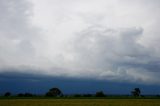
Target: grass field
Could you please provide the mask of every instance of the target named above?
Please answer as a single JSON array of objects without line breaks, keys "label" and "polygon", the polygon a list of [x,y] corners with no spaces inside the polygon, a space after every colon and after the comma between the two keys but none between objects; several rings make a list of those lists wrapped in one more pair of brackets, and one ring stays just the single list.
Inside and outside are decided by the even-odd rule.
[{"label": "grass field", "polygon": [[160,106],[160,99],[7,99],[9,100],[5,99],[1,99],[0,102],[0,106]]}]

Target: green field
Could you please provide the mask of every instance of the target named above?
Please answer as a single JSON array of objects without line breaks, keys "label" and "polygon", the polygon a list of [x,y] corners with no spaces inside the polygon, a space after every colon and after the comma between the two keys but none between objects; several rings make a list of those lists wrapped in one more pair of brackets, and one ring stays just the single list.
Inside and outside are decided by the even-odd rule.
[{"label": "green field", "polygon": [[0,102],[0,106],[160,106],[160,99],[7,99],[9,100],[5,99],[1,99]]}]

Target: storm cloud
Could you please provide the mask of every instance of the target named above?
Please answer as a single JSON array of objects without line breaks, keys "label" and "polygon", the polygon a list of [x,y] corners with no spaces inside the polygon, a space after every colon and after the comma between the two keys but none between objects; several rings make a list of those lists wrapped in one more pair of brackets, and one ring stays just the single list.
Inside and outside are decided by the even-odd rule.
[{"label": "storm cloud", "polygon": [[160,48],[159,39],[160,41],[159,20],[160,16],[158,13],[160,9],[160,2],[157,0],[152,1],[150,0],[137,0],[133,1],[125,0],[120,1],[118,0],[79,0],[81,1],[73,0],[14,0],[13,1],[7,0],[0,0],[0,73],[11,72],[27,73],[37,75],[47,75],[55,77],[62,77],[77,78],[115,81],[151,84],[159,84],[160,82],[159,75],[160,77]]}]

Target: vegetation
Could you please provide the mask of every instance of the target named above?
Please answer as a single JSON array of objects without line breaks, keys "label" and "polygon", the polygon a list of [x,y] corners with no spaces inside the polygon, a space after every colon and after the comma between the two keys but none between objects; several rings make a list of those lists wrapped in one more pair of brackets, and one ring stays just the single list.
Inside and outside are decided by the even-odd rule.
[{"label": "vegetation", "polygon": [[16,99],[14,98],[19,99],[27,98],[38,99],[46,99],[50,98],[67,99],[88,99],[86,98],[91,99],[100,99],[98,98],[105,99],[160,99],[160,95],[141,95],[141,90],[139,88],[135,88],[131,91],[131,95],[108,95],[107,93],[107,95],[102,91],[98,91],[94,94],[80,94],[68,95],[64,95],[60,89],[56,87],[49,89],[49,91],[44,95],[36,95],[31,93],[25,92],[27,93],[21,93],[14,95],[12,94],[11,96],[11,92],[7,92],[0,96],[0,99]]},{"label": "vegetation", "polygon": [[139,88],[135,88],[131,91],[131,95],[106,95],[106,94],[102,92],[104,91],[98,91],[94,93],[96,94],[76,94],[64,95],[60,89],[56,87],[49,89],[49,91],[44,95],[37,95],[30,93],[26,92],[26,93],[13,94],[11,96],[11,92],[7,92],[0,96],[0,99],[160,99],[160,95],[141,95],[141,90]]},{"label": "vegetation", "polygon": [[6,97],[12,96],[11,95],[11,93],[9,92],[7,92],[3,95]]},{"label": "vegetation", "polygon": [[104,95],[103,91],[96,92],[96,95],[94,96],[99,97],[105,97],[105,93]]},{"label": "vegetation", "polygon": [[29,93],[24,93],[26,94],[20,93],[16,95],[19,97],[30,97],[35,96],[33,94]]},{"label": "vegetation", "polygon": [[140,96],[141,94],[141,90],[139,88],[135,88],[132,92],[131,90],[131,94],[136,97]]},{"label": "vegetation", "polygon": [[40,95],[42,96],[32,94],[30,93],[20,93],[16,95],[11,94],[10,92],[6,92],[3,96],[0,96],[0,106],[160,106],[160,96],[158,95],[151,96],[141,95],[141,90],[138,88],[136,88],[132,91],[131,92],[132,95],[107,95],[102,92],[104,91],[99,91],[94,94],[83,94],[67,95],[63,95],[62,91],[58,88],[55,87],[55,88],[48,89],[50,90],[44,95]]},{"label": "vegetation", "polygon": [[51,88],[46,94],[46,96],[54,97],[58,97],[63,96],[63,94],[59,88]]},{"label": "vegetation", "polygon": [[0,102],[0,106],[160,106],[160,100],[158,99],[11,99],[7,100],[5,99],[1,99]]}]

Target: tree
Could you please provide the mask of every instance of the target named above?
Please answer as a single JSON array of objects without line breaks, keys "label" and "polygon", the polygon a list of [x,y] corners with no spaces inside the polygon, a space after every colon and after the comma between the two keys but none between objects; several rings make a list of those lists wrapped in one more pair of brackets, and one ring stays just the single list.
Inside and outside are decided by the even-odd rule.
[{"label": "tree", "polygon": [[29,97],[36,96],[31,93],[26,93],[28,92],[24,93],[25,94],[21,93],[17,94],[18,97]]},{"label": "tree", "polygon": [[105,93],[104,95],[103,91],[96,92],[96,95],[94,96],[99,97],[105,97]]},{"label": "tree", "polygon": [[18,97],[23,97],[25,95],[22,93],[17,94]]},{"label": "tree", "polygon": [[140,96],[141,94],[141,90],[139,88],[135,88],[132,92],[131,90],[131,94],[134,96]]},{"label": "tree", "polygon": [[73,97],[80,97],[84,96],[80,94],[77,94],[73,95]]},{"label": "tree", "polygon": [[92,97],[94,95],[90,94],[84,94],[83,97]]},{"label": "tree", "polygon": [[46,94],[46,96],[55,97],[62,96],[63,94],[59,88],[51,88]]},{"label": "tree", "polygon": [[11,96],[11,93],[10,92],[7,92],[3,95],[7,97]]},{"label": "tree", "polygon": [[27,97],[32,97],[34,95],[30,93],[25,93],[24,96]]}]

